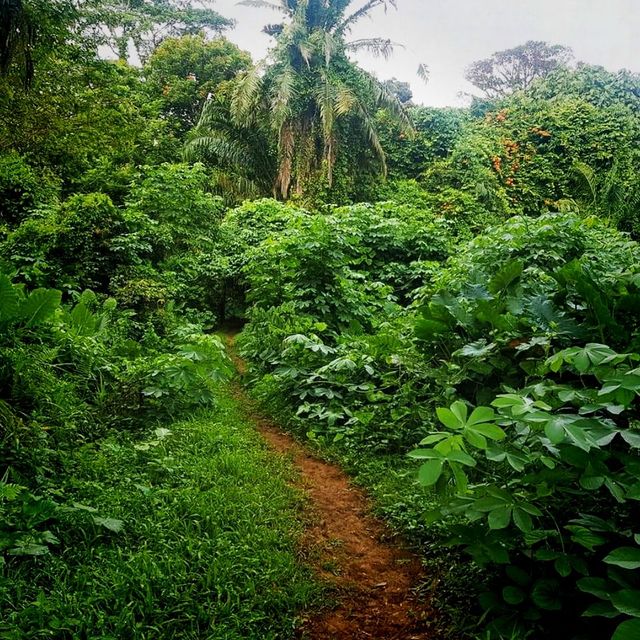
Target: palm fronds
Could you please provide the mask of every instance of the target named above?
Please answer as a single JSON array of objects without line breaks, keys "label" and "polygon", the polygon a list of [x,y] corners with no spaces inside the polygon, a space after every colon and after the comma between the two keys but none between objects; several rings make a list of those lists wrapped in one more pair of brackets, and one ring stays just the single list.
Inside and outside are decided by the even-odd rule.
[{"label": "palm fronds", "polygon": [[428,83],[430,79],[430,69],[426,64],[422,63],[418,66],[417,73],[418,77],[426,83]]},{"label": "palm fronds", "polygon": [[373,9],[382,6],[386,11],[389,6],[396,8],[396,0],[368,0],[364,5],[342,20],[336,29],[336,33],[342,35],[349,32],[353,25],[363,18],[369,15]]},{"label": "palm fronds", "polygon": [[347,49],[354,52],[365,50],[377,57],[381,57],[386,60],[390,58],[397,46],[403,46],[388,39],[380,38],[370,38],[357,40],[347,43]]}]

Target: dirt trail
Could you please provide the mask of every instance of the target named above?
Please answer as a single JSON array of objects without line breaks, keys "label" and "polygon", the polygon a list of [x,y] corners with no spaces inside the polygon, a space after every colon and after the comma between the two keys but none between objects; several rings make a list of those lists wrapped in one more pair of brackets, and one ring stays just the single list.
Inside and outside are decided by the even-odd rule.
[{"label": "dirt trail", "polygon": [[[340,468],[317,458],[258,412],[239,383],[235,390],[248,414],[270,446],[279,453],[290,457],[300,473],[302,487],[308,495],[310,504],[310,525],[306,530],[305,551],[323,579],[335,587],[339,601],[334,608],[305,619],[298,637],[308,640],[434,640],[436,635],[432,630],[435,617],[427,602],[417,594],[417,587],[425,580],[421,564],[415,555],[403,548],[401,543],[384,524],[370,515],[370,502],[362,491],[353,486]],[[245,371],[245,364],[234,351],[234,336],[226,337],[230,354],[241,376]]]}]

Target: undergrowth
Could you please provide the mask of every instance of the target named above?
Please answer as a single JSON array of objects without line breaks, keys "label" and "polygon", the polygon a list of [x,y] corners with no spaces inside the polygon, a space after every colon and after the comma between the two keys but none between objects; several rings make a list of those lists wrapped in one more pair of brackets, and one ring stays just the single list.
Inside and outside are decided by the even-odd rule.
[{"label": "undergrowth", "polygon": [[289,638],[293,632],[297,613],[312,603],[320,591],[308,572],[299,565],[295,550],[300,530],[298,514],[302,496],[288,484],[292,471],[286,464],[270,455],[256,433],[246,424],[234,399],[221,389],[217,409],[154,431],[147,439],[137,441],[122,433],[74,450],[66,461],[69,483],[59,490],[79,504],[86,504],[122,523],[115,532],[101,527],[55,531],[65,543],[48,555],[10,558],[1,566],[0,599],[0,636],[9,640],[28,638],[189,638],[194,639]]}]

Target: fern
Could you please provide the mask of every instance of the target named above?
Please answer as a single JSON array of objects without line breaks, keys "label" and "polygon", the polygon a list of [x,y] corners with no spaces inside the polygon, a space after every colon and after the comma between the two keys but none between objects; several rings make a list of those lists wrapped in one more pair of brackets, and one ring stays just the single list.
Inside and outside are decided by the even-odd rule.
[{"label": "fern", "polygon": [[0,501],[14,501],[25,489],[24,487],[16,484],[8,483],[0,480]]}]

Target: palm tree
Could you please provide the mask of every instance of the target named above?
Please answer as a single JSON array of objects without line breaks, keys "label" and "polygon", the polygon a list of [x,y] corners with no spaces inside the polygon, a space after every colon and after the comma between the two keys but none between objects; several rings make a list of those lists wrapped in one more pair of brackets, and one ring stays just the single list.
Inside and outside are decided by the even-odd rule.
[{"label": "palm tree", "polygon": [[186,143],[184,155],[187,161],[202,161],[215,167],[213,176],[218,193],[231,201],[257,197],[261,195],[270,194],[276,195],[274,191],[274,183],[277,170],[269,131],[257,123],[253,123],[249,126],[238,125],[232,121],[230,114],[229,99],[222,91],[219,95],[208,97],[197,125],[191,134],[191,139]]},{"label": "palm tree", "polygon": [[245,0],[239,4],[255,7],[269,7],[284,14],[286,20],[281,24],[268,25],[264,30],[277,38],[269,61],[263,61],[239,79],[232,101],[232,116],[237,124],[245,126],[267,119],[276,136],[278,162],[275,189],[282,198],[287,198],[295,177],[296,192],[300,193],[306,181],[320,173],[331,187],[339,142],[341,123],[352,122],[350,130],[359,129],[364,132],[368,144],[378,158],[382,171],[386,173],[385,156],[374,126],[374,116],[377,109],[384,107],[397,117],[407,129],[411,128],[410,122],[397,98],[372,76],[361,69],[347,58],[348,52],[365,49],[385,57],[391,54],[394,45],[389,39],[375,38],[348,42],[346,38],[352,27],[375,9],[395,7],[395,0],[369,0],[357,10],[350,10],[354,0],[281,0],[277,2],[262,0]]}]

